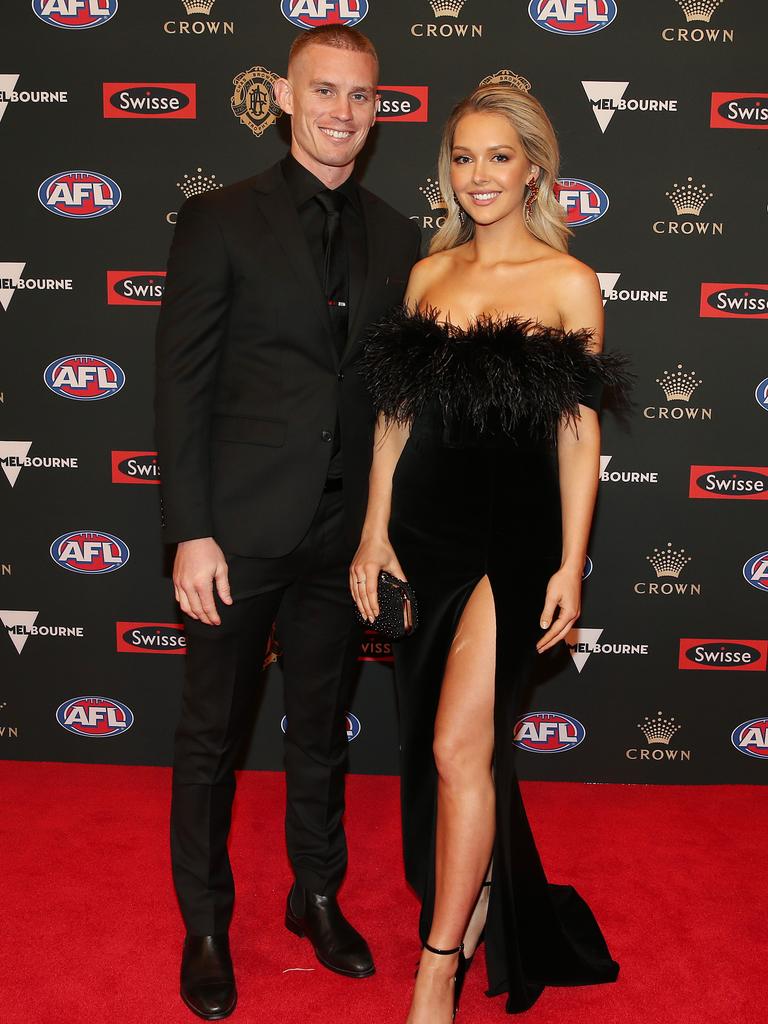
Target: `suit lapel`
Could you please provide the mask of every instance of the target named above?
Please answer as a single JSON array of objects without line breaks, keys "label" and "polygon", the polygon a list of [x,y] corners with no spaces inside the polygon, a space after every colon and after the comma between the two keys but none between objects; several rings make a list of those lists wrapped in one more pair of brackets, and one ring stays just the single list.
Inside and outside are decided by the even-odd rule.
[{"label": "suit lapel", "polygon": [[365,190],[360,189],[365,227],[367,256],[365,277],[361,267],[353,265],[350,269],[350,284],[351,304],[347,342],[342,358],[342,363],[348,361],[355,349],[374,287],[377,281],[383,281],[383,268],[385,264],[382,231],[378,215],[378,204],[376,198]]}]

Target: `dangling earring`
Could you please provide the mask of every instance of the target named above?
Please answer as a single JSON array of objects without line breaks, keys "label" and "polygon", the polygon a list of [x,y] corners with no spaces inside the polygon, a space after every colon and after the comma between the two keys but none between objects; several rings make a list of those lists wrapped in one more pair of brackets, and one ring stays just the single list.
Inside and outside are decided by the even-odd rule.
[{"label": "dangling earring", "polygon": [[462,207],[454,190],[453,197],[454,201],[458,207],[460,224],[463,226],[465,221],[465,212]]},{"label": "dangling earring", "polygon": [[536,178],[533,176],[527,185],[529,191],[524,204],[524,217],[526,222],[530,222],[531,218],[533,205],[536,201],[539,193],[539,186]]}]

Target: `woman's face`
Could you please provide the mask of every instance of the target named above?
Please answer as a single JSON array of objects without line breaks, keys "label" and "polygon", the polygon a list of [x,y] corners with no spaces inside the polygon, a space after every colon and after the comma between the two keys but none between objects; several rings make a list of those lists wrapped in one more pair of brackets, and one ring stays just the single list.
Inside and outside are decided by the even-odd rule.
[{"label": "woman's face", "polygon": [[451,156],[451,184],[461,206],[478,225],[486,225],[494,223],[520,210],[527,181],[540,172],[526,157],[517,131],[503,115],[487,112],[472,112],[463,116],[456,126]]}]

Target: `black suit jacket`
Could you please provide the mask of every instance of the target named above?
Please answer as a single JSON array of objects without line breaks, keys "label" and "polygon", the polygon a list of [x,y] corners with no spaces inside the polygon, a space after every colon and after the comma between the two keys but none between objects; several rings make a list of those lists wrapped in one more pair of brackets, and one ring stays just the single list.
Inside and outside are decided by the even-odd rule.
[{"label": "black suit jacket", "polygon": [[156,386],[156,430],[162,479],[163,531],[167,543],[212,535],[227,553],[276,558],[293,550],[308,529],[324,488],[338,415],[342,433],[346,521],[349,544],[356,544],[365,512],[374,415],[370,399],[355,367],[360,339],[368,325],[402,300],[409,272],[418,255],[420,232],[414,224],[364,188],[360,190],[367,238],[367,273],[351,265],[349,335],[342,358],[336,353],[325,296],[280,167],[279,163],[253,178],[188,200],[180,210],[173,241],[157,335]]}]

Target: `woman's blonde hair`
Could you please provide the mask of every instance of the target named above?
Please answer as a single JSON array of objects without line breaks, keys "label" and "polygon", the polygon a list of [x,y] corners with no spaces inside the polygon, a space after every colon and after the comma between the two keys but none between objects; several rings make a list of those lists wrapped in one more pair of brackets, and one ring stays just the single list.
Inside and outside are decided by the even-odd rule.
[{"label": "woman's blonde hair", "polygon": [[537,179],[539,191],[526,226],[534,236],[560,251],[566,252],[571,231],[566,225],[565,214],[553,191],[559,167],[559,148],[553,127],[540,102],[525,91],[510,86],[493,84],[478,88],[454,108],[445,126],[438,156],[438,181],[448,210],[445,221],[433,237],[429,251],[435,253],[464,243],[474,236],[475,224],[467,214],[462,218],[451,184],[452,151],[457,124],[466,114],[478,112],[498,114],[506,118],[519,135],[526,158],[541,169]]}]

